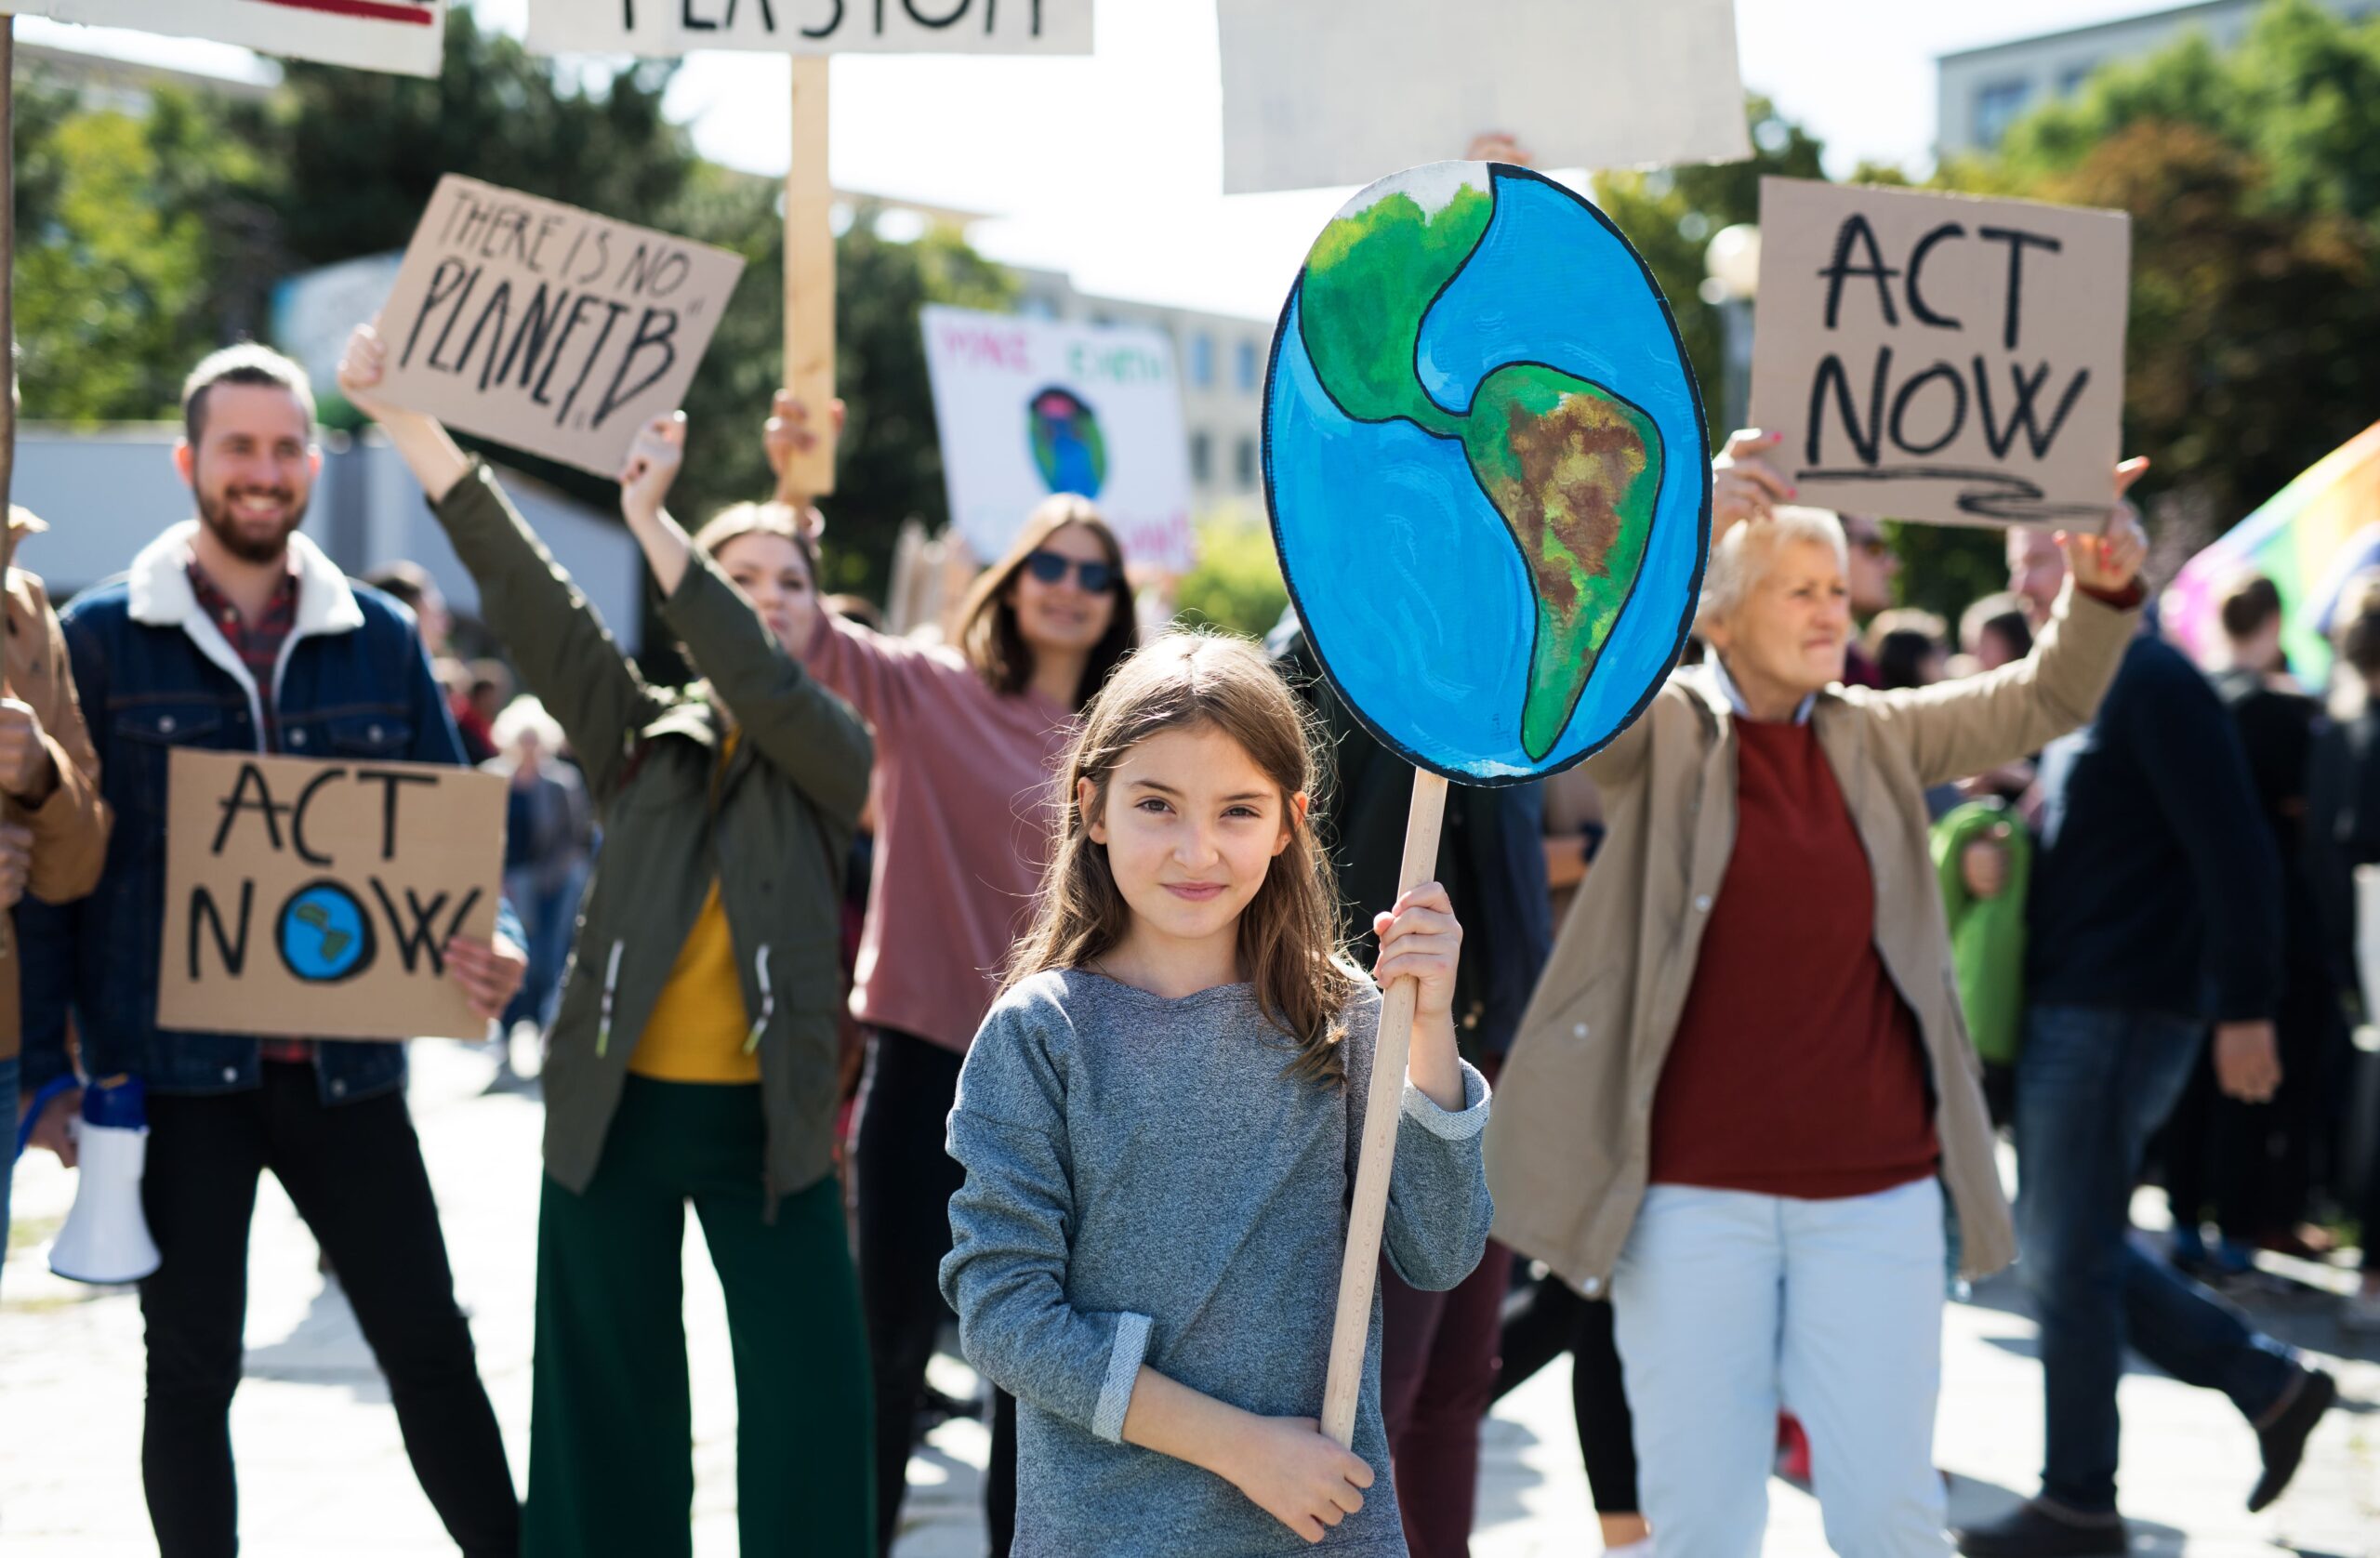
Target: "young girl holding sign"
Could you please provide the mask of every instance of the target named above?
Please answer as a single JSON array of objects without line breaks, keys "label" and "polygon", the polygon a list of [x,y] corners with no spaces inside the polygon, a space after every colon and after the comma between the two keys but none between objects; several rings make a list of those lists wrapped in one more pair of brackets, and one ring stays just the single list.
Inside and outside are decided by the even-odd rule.
[{"label": "young girl holding sign", "polygon": [[[1316,765],[1294,696],[1251,645],[1223,638],[1174,633],[1127,663],[1091,704],[1061,771],[1059,840],[1034,924],[964,1064],[948,1143],[967,1176],[950,1208],[954,1245],[941,1273],[969,1360],[1019,1400],[1017,1554],[1295,1552],[1316,1541],[1368,1553],[1404,1552],[1379,1398],[1379,1308],[1374,1302],[1353,1454],[1323,1436],[1311,1417],[1321,1398],[1382,996],[1340,953],[1332,886],[1306,810]],[[1480,1148],[1488,1085],[1458,1057],[1450,1004],[1461,936],[1443,889],[1429,883],[1379,917],[1378,983],[1415,977],[1420,990],[1383,1241],[1392,1263],[1417,1287],[1450,1289],[1479,1262],[1490,1218]]]},{"label": "young girl holding sign", "polygon": [[541,1196],[530,1482],[522,1551],[535,1558],[616,1552],[660,1558],[691,1551],[692,1434],[681,1279],[685,1207],[692,1201],[724,1289],[738,1386],[738,1528],[745,1555],[864,1554],[873,1550],[866,1344],[833,1165],[841,874],[868,783],[871,742],[848,707],[805,674],[792,653],[818,615],[812,544],[789,509],[747,504],[719,516],[691,541],[661,507],[682,455],[682,417],[645,429],[622,476],[621,505],[663,597],[663,614],[707,680],[681,689],[649,686],[496,484],[431,419],[377,403],[386,350],[368,326],[354,335],[339,376],[350,402],[377,417],[417,476],[479,590],[482,614],[575,746],[606,829],[544,1064],[546,1180]]},{"label": "young girl holding sign", "polygon": [[[852,1153],[859,1267],[875,1382],[879,1551],[892,1545],[929,1360],[945,1314],[935,1274],[949,1247],[948,1202],[960,1179],[943,1144],[962,1058],[987,1008],[1050,852],[1049,780],[1079,709],[1137,642],[1120,543],[1085,498],[1060,495],[1034,510],[1007,556],[979,577],[962,609],[956,647],[927,646],[825,615],[799,652],[812,676],[853,703],[877,739],[875,876],[857,962],[853,1010],[871,1030]],[[1005,1554],[1013,1514],[1013,1405],[997,1401],[986,1499],[994,1555]],[[799,403],[781,395],[766,433],[775,466],[818,436]],[[827,407],[830,435],[842,408]]]}]

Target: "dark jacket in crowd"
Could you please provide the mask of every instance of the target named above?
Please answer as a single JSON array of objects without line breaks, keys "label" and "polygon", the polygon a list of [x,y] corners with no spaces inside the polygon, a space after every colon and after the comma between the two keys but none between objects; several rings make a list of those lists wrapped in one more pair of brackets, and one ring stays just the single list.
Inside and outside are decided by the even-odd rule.
[{"label": "dark jacket in crowd", "polygon": [[[1554,939],[1543,844],[1543,796],[1538,785],[1493,787],[1449,786],[1437,873],[1465,932],[1454,1004],[1459,1043],[1466,1060],[1499,1059],[1508,1050],[1546,961]],[[1370,921],[1396,901],[1414,770],[1366,731],[1324,678],[1312,647],[1292,619],[1286,618],[1269,644],[1279,666],[1318,713],[1326,732],[1322,793],[1314,799],[1359,960],[1368,966],[1376,950]]]},{"label": "dark jacket in crowd", "polygon": [[[70,1009],[79,1023],[84,1075],[138,1074],[154,1093],[231,1093],[261,1085],[259,1039],[249,1036],[163,1031],[157,1025],[159,951],[165,908],[165,836],[169,754],[174,747],[258,752],[269,699],[285,755],[461,764],[463,750],[409,611],[374,588],[351,582],[302,534],[289,540],[298,580],[298,613],[273,687],[259,687],[196,599],[185,569],[196,522],[184,522],[142,550],[126,574],[95,587],[68,605],[60,619],[114,825],[100,881],[89,897],[61,907],[28,898],[19,905],[24,983],[23,1087],[36,1089],[70,1067],[64,1038]],[[314,1053],[323,1102],[350,1102],[398,1088],[405,1072],[402,1044],[323,1041]],[[499,920],[516,939],[520,931],[508,905]]]},{"label": "dark jacket in crowd", "polygon": [[837,1012],[843,994],[839,951],[844,866],[868,786],[873,741],[853,710],[806,674],[707,557],[696,551],[661,616],[708,680],[681,689],[649,684],[628,660],[591,605],[515,512],[485,468],[475,468],[437,507],[437,516],[479,588],[481,617],[508,648],[522,681],[561,725],[580,762],[604,833],[543,1065],[546,1169],[566,1190],[583,1192],[593,1177],[637,1043],[715,880],[726,913],[760,1076],[767,1139],[762,1173],[772,1201],[811,1187],[831,1170],[833,1116],[839,1101]]},{"label": "dark jacket in crowd", "polygon": [[2170,645],[2148,634],[2134,641],[2094,723],[2048,746],[2039,770],[2044,799],[2029,904],[2028,1003],[2110,1008],[2228,1021],[2273,1019],[2282,989],[2281,882],[2278,856],[2232,720],[2206,679]]}]

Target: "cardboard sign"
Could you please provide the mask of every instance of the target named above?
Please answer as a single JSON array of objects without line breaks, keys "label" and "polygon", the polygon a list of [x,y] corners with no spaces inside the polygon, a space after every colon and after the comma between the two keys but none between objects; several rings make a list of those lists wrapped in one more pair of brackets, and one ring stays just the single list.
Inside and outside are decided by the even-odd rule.
[{"label": "cardboard sign", "polygon": [[135,29],[173,36],[202,38],[237,45],[270,54],[361,69],[433,77],[441,73],[446,0],[10,0],[7,10],[73,22]]},{"label": "cardboard sign", "polygon": [[1708,548],[1710,491],[1702,406],[1675,324],[1647,267],[1609,220],[1569,188],[1517,167],[1460,161],[1410,169],[1363,191],[1316,239],[1281,317],[1265,392],[1264,486],[1284,575],[1309,640],[1335,690],[1376,737],[1420,768],[1467,785],[1512,784],[1556,772],[1600,748],[1639,714],[1673,666],[1691,620]]},{"label": "cardboard sign", "polygon": [[165,892],[157,1023],[165,1029],[332,1038],[483,1037],[487,1028],[444,970],[443,947],[456,933],[486,940],[496,928],[506,815],[506,781],[470,769],[376,760],[325,761],[176,747],[170,754]]},{"label": "cardboard sign", "polygon": [[987,561],[1006,553],[1032,508],[1053,493],[1075,492],[1093,500],[1120,537],[1128,562],[1183,573],[1196,564],[1190,522],[1191,487],[1180,385],[1170,338],[1157,329],[1078,324],[929,305],[920,313],[953,522],[979,560]]},{"label": "cardboard sign", "polygon": [[1223,100],[1225,193],[1370,183],[1385,170],[1461,155],[1479,134],[1514,134],[1543,168],[1593,168],[1749,158],[1750,153],[1730,0],[1218,0]]},{"label": "cardboard sign", "polygon": [[390,351],[384,394],[395,404],[441,418],[454,427],[603,476],[616,477],[642,424],[679,408],[745,263],[729,252],[450,174],[441,180],[406,255],[377,325]]},{"label": "cardboard sign", "polygon": [[2064,523],[2097,520],[2111,507],[2120,442],[2129,268],[2129,218],[2119,212],[1767,178],[1762,181],[1762,245],[1751,398],[1753,425],[1787,435],[1778,458],[1805,504],[1856,512],[1962,524]]},{"label": "cardboard sign", "polygon": [[672,58],[698,50],[730,50],[818,55],[845,52],[1088,55],[1092,49],[1092,0],[530,0],[527,46],[538,53],[595,52]]}]

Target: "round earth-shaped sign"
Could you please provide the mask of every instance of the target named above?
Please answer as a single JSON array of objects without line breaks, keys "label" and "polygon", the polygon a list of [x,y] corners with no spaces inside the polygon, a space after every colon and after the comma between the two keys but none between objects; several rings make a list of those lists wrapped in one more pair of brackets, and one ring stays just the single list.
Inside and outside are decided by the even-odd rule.
[{"label": "round earth-shaped sign", "polygon": [[374,950],[375,932],[370,917],[355,894],[341,883],[326,880],[311,883],[292,895],[284,904],[275,927],[276,944],[283,961],[294,976],[308,983],[333,984],[350,978],[369,965]]},{"label": "round earth-shaped sign", "polygon": [[1087,498],[1097,498],[1107,472],[1107,457],[1103,432],[1093,409],[1073,390],[1054,385],[1038,392],[1028,399],[1028,437],[1037,470],[1051,493],[1073,493]]},{"label": "round earth-shaped sign", "polygon": [[1674,322],[1644,261],[1603,214],[1566,187],[1514,165],[1457,162],[1418,167],[1371,185],[1339,213],[1314,244],[1276,329],[1265,395],[1264,486],[1284,574],[1306,633],[1332,684],[1376,736],[1412,762],[1470,785],[1519,782],[1557,772],[1601,747],[1641,711],[1673,667],[1689,628],[1708,546],[1710,489],[1701,401]]}]

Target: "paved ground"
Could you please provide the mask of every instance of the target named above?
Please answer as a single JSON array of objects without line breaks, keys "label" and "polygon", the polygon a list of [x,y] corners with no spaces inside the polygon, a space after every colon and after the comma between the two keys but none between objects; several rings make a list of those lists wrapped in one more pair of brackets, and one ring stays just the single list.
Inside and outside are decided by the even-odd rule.
[{"label": "paved ground", "polygon": [[[315,1274],[313,1249],[285,1200],[269,1182],[259,1205],[253,1257],[247,1381],[234,1406],[234,1435],[242,1473],[244,1551],[255,1558],[435,1554],[453,1551],[409,1473],[386,1397],[341,1295]],[[44,1155],[19,1167],[17,1242],[0,1289],[0,1548],[11,1558],[124,1558],[152,1551],[137,1479],[142,1351],[137,1302],[128,1292],[85,1289],[48,1275],[44,1248],[73,1195],[73,1181]],[[2125,1380],[2124,1493],[2140,1552],[2231,1558],[2288,1552],[2380,1558],[2380,1348],[2347,1356],[2315,1287],[2344,1287],[2344,1273],[2297,1265],[2306,1287],[2256,1302],[2268,1327],[2331,1358],[2351,1402],[2327,1419],[2292,1494],[2264,1516],[2247,1516],[2241,1503],[2255,1469],[2254,1436],[2223,1401],[2141,1369]],[[522,1094],[479,1097],[487,1063],[466,1050],[417,1045],[415,1102],[465,1302],[473,1312],[483,1364],[518,1472],[525,1467],[538,1108]],[[2003,1286],[1950,1310],[1937,1459],[1955,1476],[1953,1515],[1990,1514],[2030,1487],[2040,1451],[2040,1397],[2030,1327]],[[1488,1425],[1476,1558],[1568,1558],[1597,1547],[1569,1413],[1566,1366],[1556,1365],[1507,1400]],[[696,1442],[695,1551],[705,1558],[734,1553],[734,1407],[721,1301],[694,1234],[687,1262]],[[974,1558],[981,1550],[976,1484],[987,1440],[977,1423],[947,1423],[911,1466],[911,1508],[899,1558]],[[1794,1555],[1827,1551],[1815,1502],[1776,1483],[1768,1551]],[[963,1366],[938,1359],[937,1381],[957,1394],[972,1386]]]}]

